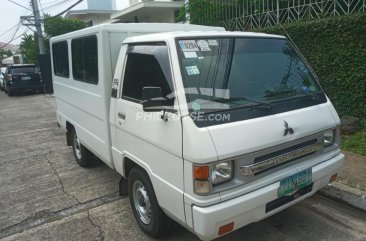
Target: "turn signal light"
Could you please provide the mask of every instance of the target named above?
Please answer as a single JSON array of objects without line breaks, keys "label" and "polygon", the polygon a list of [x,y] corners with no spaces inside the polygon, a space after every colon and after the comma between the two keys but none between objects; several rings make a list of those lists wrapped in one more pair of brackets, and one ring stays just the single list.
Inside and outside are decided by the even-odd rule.
[{"label": "turn signal light", "polygon": [[332,175],[330,179],[329,183],[336,181],[337,177],[337,173],[333,175]]},{"label": "turn signal light", "polygon": [[208,180],[209,176],[209,167],[207,166],[194,166],[194,178],[197,180]]},{"label": "turn signal light", "polygon": [[218,235],[220,236],[228,233],[232,231],[233,231],[234,223],[234,222],[227,224],[220,227],[219,230]]}]

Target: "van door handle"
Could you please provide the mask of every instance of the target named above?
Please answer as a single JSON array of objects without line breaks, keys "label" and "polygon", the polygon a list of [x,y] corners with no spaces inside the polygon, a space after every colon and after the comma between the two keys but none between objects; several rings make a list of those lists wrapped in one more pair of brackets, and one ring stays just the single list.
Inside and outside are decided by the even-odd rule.
[{"label": "van door handle", "polygon": [[123,113],[119,112],[118,115],[119,118],[123,120],[127,119],[126,118],[126,115]]}]

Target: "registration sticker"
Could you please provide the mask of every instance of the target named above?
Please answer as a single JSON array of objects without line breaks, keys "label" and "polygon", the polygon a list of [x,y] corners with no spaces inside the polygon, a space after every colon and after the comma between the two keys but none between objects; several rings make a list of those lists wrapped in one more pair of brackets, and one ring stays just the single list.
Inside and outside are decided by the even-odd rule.
[{"label": "registration sticker", "polygon": [[209,45],[212,46],[218,46],[218,44],[217,40],[208,40]]},{"label": "registration sticker", "polygon": [[201,107],[199,103],[192,103],[192,109],[195,111],[200,111]]},{"label": "registration sticker", "polygon": [[181,47],[182,51],[187,52],[195,52],[199,51],[198,45],[197,44],[195,40],[181,40],[183,41],[179,41],[180,49]]},{"label": "registration sticker", "polygon": [[196,52],[183,52],[186,59],[187,58],[197,58],[198,57]]},{"label": "registration sticker", "polygon": [[201,50],[201,51],[206,52],[211,51],[209,44],[206,40],[199,40],[197,43]]},{"label": "registration sticker", "polygon": [[197,66],[187,66],[186,68],[188,75],[196,75],[200,74],[200,73]]}]

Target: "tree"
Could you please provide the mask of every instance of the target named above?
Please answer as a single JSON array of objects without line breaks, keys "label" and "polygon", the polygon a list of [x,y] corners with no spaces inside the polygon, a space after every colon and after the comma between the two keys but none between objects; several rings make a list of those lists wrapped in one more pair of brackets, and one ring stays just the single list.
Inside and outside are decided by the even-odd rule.
[{"label": "tree", "polygon": [[59,16],[55,17],[51,17],[46,15],[45,17],[44,24],[44,29],[46,36],[46,38],[50,38],[53,37],[67,33],[85,28],[86,24],[83,22],[77,19],[66,19],[62,17]]},{"label": "tree", "polygon": [[3,59],[4,59],[13,55],[11,51],[10,50],[0,49],[0,66],[1,64]]},{"label": "tree", "polygon": [[[86,27],[85,23],[79,20],[75,19],[66,19],[62,17],[52,17],[48,15],[45,16],[44,25],[46,52],[49,52],[49,38],[63,34],[81,29]],[[38,40],[36,35],[29,35],[25,34],[22,38],[20,45],[20,49],[26,63],[38,63],[38,58],[39,51]]]},{"label": "tree", "polygon": [[27,63],[34,63],[34,64],[38,62],[38,52],[39,54],[38,40],[36,36],[31,34],[32,35],[24,34],[22,38],[22,40],[20,44],[20,50],[24,57],[24,62]]}]

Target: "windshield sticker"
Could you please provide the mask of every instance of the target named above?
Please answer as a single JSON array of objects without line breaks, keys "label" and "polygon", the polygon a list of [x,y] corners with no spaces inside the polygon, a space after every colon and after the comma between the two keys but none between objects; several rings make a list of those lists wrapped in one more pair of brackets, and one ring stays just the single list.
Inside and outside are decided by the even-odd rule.
[{"label": "windshield sticker", "polygon": [[192,107],[193,111],[197,111],[195,112],[200,111],[201,108],[199,103],[192,103]]},{"label": "windshield sticker", "polygon": [[201,50],[201,51],[206,52],[211,51],[209,44],[206,40],[199,40],[197,43]]},{"label": "windshield sticker", "polygon": [[186,68],[188,75],[199,75],[200,73],[197,67],[198,66],[187,66]]},{"label": "windshield sticker", "polygon": [[198,57],[196,52],[183,52],[186,59],[187,58],[197,58]]},{"label": "windshield sticker", "polygon": [[199,51],[199,49],[195,40],[181,40],[183,41],[179,41],[180,49],[181,47],[182,51],[187,52],[194,52]]},{"label": "windshield sticker", "polygon": [[316,91],[316,87],[315,86],[311,86],[309,87],[310,91],[315,92]]},{"label": "windshield sticker", "polygon": [[304,92],[304,93],[308,94],[310,91],[308,87],[304,86],[303,85],[302,89]]},{"label": "windshield sticker", "polygon": [[217,40],[208,40],[209,45],[212,46],[218,46],[218,44]]}]

